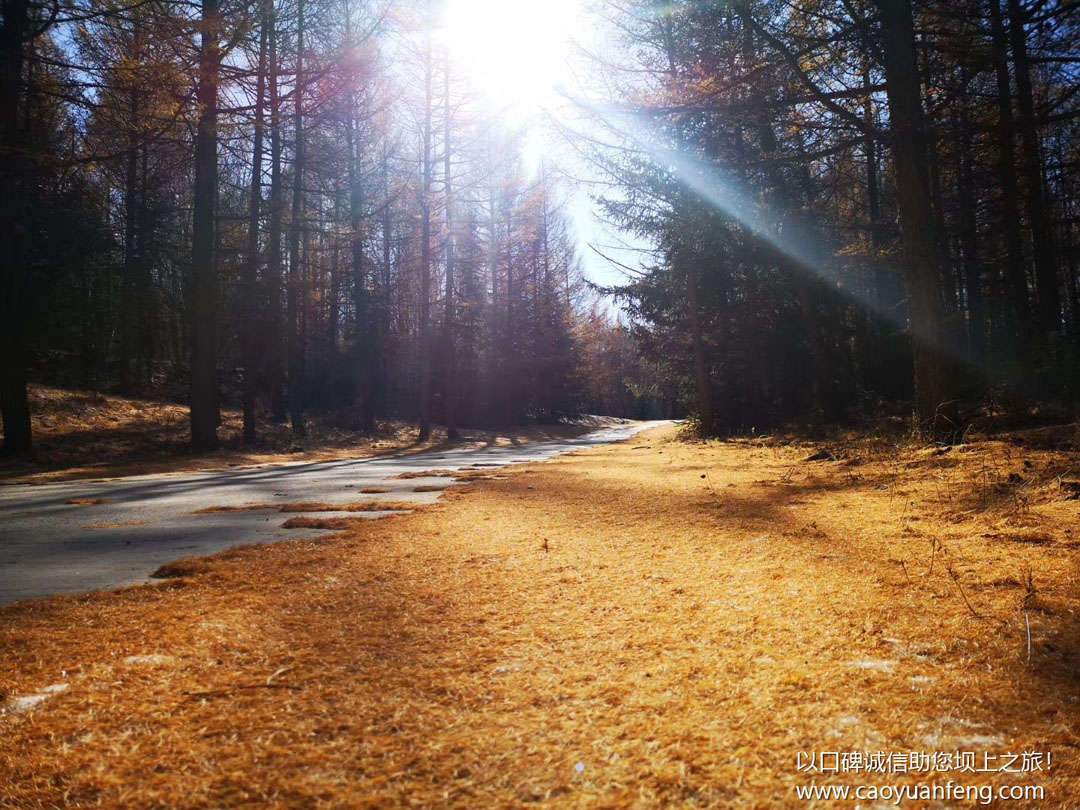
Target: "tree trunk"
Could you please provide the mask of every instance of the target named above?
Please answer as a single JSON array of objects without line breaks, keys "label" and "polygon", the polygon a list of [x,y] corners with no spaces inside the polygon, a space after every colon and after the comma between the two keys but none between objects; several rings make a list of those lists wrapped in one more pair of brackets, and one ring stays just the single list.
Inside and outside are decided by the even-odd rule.
[{"label": "tree trunk", "polygon": [[[425,99],[422,152],[421,247],[421,278],[419,335],[420,363],[420,413],[418,439],[425,442],[430,436],[430,421],[431,355],[429,334],[431,271],[432,256],[431,247],[431,207],[432,159],[431,153],[432,139],[433,70],[431,46],[431,34],[429,30],[426,41],[425,64]],[[428,6],[428,19],[432,19],[430,0]]]},{"label": "tree trunk", "polygon": [[1008,66],[1006,37],[999,0],[989,0],[993,59],[995,68],[999,120],[998,133],[998,170],[1002,191],[1001,220],[1005,241],[1005,260],[1004,277],[1011,304],[1009,308],[1014,318],[1015,351],[1022,358],[1027,352],[1031,336],[1031,313],[1027,283],[1024,270],[1019,208],[1019,194],[1015,160],[1015,126],[1012,108],[1012,98]]},{"label": "tree trunk", "polygon": [[303,61],[304,37],[304,0],[298,0],[296,74],[294,120],[295,143],[294,149],[293,191],[291,212],[288,279],[287,288],[287,319],[288,406],[290,422],[294,435],[301,437],[305,434],[302,412],[303,394],[303,349],[300,322],[301,288],[300,247],[303,214],[305,157],[305,145],[303,113],[304,82]]},{"label": "tree trunk", "polygon": [[368,292],[368,279],[364,261],[363,198],[361,152],[359,141],[359,129],[355,116],[355,110],[351,105],[348,117],[345,123],[349,165],[351,253],[353,310],[354,314],[353,329],[354,350],[353,355],[354,377],[362,427],[366,430],[372,430],[374,426],[373,362],[375,357],[371,343],[372,328]]},{"label": "tree trunk", "polygon": [[261,20],[256,89],[249,213],[246,259],[243,283],[244,290],[242,334],[241,339],[244,371],[243,386],[243,439],[246,444],[253,444],[256,440],[256,395],[255,374],[258,358],[256,335],[256,324],[259,313],[257,289],[259,255],[259,229],[261,210],[262,182],[262,163],[264,139],[264,114],[268,40],[267,21],[270,15],[264,8],[273,0],[265,0]]},{"label": "tree trunk", "polygon": [[23,240],[25,214],[21,202],[27,168],[19,156],[22,124],[18,116],[28,24],[29,4],[24,0],[7,0],[3,5],[3,22],[0,26],[0,116],[0,177],[5,178],[5,187],[0,195],[0,285],[0,405],[4,434],[2,449],[5,454],[31,455],[33,451],[32,428],[27,395],[26,364],[26,252]]},{"label": "tree trunk", "polygon": [[124,185],[124,250],[120,307],[118,381],[120,390],[125,393],[132,393],[131,361],[140,337],[139,318],[140,259],[136,247],[136,234],[138,222],[140,129],[141,97],[140,76],[136,73],[141,59],[142,28],[139,11],[133,15],[132,46],[127,60],[128,102],[128,148],[126,158]]},{"label": "tree trunk", "polygon": [[969,114],[969,87],[970,77],[966,72],[963,78],[961,98],[957,101],[960,106],[958,149],[958,198],[960,243],[968,319],[967,342],[969,363],[980,377],[985,374],[986,328],[984,307],[982,262],[979,254],[972,141],[972,126]]},{"label": "tree trunk", "polygon": [[945,357],[942,342],[942,295],[939,262],[940,253],[934,219],[933,203],[927,171],[928,145],[927,126],[923,109],[911,4],[908,0],[876,0],[882,19],[885,70],[890,117],[892,150],[898,201],[900,226],[910,309],[910,324],[915,372],[916,412],[920,421],[936,435],[956,431],[943,409],[949,399]]},{"label": "tree trunk", "polygon": [[1009,32],[1017,91],[1025,184],[1026,207],[1031,230],[1036,286],[1036,305],[1039,326],[1044,333],[1059,331],[1061,327],[1060,296],[1057,275],[1055,240],[1046,197],[1041,144],[1039,140],[1027,49],[1024,11],[1020,0],[1008,0]]},{"label": "tree trunk", "polygon": [[455,393],[454,389],[455,369],[454,337],[453,324],[454,317],[453,294],[454,262],[453,199],[451,177],[451,116],[449,75],[450,71],[449,48],[445,50],[443,81],[444,153],[444,180],[445,284],[444,317],[442,341],[444,354],[443,373],[443,408],[448,440],[455,440],[458,435],[455,419]]},{"label": "tree trunk", "polygon": [[272,421],[279,424],[285,422],[287,417],[284,352],[282,337],[283,329],[283,316],[281,304],[282,282],[282,210],[282,119],[278,80],[279,63],[277,49],[276,19],[272,0],[266,0],[263,23],[268,32],[268,96],[270,108],[271,146],[271,166],[267,247],[266,294],[268,303],[267,322],[264,334],[264,350],[267,358],[266,371]]},{"label": "tree trunk", "polygon": [[220,52],[220,14],[217,0],[203,0],[202,7],[199,82],[196,95],[199,113],[195,142],[195,169],[192,235],[193,240],[190,297],[191,357],[190,408],[192,451],[203,452],[218,447],[216,431],[218,416],[216,338],[216,312],[217,282],[214,264],[215,205],[217,192],[217,113]]}]

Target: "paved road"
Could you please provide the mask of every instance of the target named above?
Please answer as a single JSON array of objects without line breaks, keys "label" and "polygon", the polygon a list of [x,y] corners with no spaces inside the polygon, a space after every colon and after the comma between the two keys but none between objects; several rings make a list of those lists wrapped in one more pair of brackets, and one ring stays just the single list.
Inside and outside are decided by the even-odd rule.
[{"label": "paved road", "polygon": [[[282,530],[281,525],[288,516],[273,510],[192,515],[200,508],[258,503],[314,502],[335,505],[371,499],[429,503],[440,497],[438,492],[414,493],[415,486],[454,485],[450,476],[397,479],[398,474],[459,469],[475,465],[493,469],[515,463],[540,461],[565,452],[625,439],[660,422],[618,425],[575,438],[513,447],[493,447],[315,463],[297,463],[235,471],[140,476],[95,483],[80,482],[46,485],[0,487],[0,604],[50,595],[120,587],[147,581],[149,574],[162,564],[183,557],[214,554],[232,546],[321,535],[317,530]],[[361,494],[358,490],[378,486],[390,490],[384,494]],[[68,502],[76,500],[106,499],[104,504],[79,505]],[[350,514],[378,518],[384,511]]]}]

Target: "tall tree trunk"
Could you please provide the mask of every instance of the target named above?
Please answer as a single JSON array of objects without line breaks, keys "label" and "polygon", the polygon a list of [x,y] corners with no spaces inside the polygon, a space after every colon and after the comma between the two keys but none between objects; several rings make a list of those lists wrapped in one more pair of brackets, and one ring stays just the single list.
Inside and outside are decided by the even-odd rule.
[{"label": "tall tree trunk", "polygon": [[515,387],[517,383],[515,343],[514,301],[513,286],[513,201],[507,198],[506,211],[507,240],[506,245],[506,327],[503,339],[503,376],[505,387],[503,392],[505,409],[504,416],[506,425],[513,423],[515,414]]},{"label": "tall tree trunk", "polygon": [[136,11],[133,17],[132,44],[127,65],[128,96],[127,100],[128,138],[124,184],[124,250],[120,307],[120,327],[118,379],[120,390],[125,393],[132,392],[131,361],[141,336],[139,327],[140,309],[139,293],[141,272],[138,266],[141,259],[137,252],[136,235],[139,218],[139,157],[140,153],[141,77],[137,72],[141,62],[142,27],[140,12]]},{"label": "tall tree trunk", "polygon": [[884,231],[881,214],[877,139],[873,133],[877,123],[874,107],[869,61],[869,55],[865,55],[862,71],[862,81],[866,96],[863,112],[868,131],[863,140],[867,195],[867,209],[870,233],[870,250],[869,267],[872,286],[870,296],[873,306],[868,307],[867,344],[863,350],[864,362],[863,377],[868,388],[880,395],[885,395],[889,389],[888,365],[886,359],[889,353],[891,327],[886,314],[893,302],[889,301],[886,292],[888,288],[888,274],[882,262],[881,250],[884,245]]},{"label": "tall tree trunk", "polygon": [[1005,255],[1004,278],[1010,301],[1009,309],[1014,319],[1015,351],[1020,358],[1026,355],[1031,337],[1032,327],[1028,288],[1024,270],[1019,208],[1019,191],[1015,159],[1015,124],[1013,114],[1006,36],[999,0],[989,0],[992,48],[997,90],[998,114],[998,170],[1002,191],[1001,220],[1005,241]]},{"label": "tall tree trunk", "polygon": [[300,319],[302,273],[300,265],[300,245],[304,214],[303,205],[304,196],[305,144],[303,111],[304,85],[305,79],[303,67],[304,31],[304,0],[298,0],[297,11],[297,41],[294,120],[295,143],[294,148],[293,188],[290,229],[289,260],[287,291],[287,318],[288,405],[290,422],[294,434],[302,437],[305,433],[302,413],[303,393],[303,348]]},{"label": "tall tree trunk", "polygon": [[259,230],[262,190],[262,164],[264,140],[264,114],[268,42],[267,19],[271,16],[265,8],[273,0],[263,0],[263,11],[261,17],[256,89],[247,247],[244,277],[244,307],[241,339],[244,371],[243,386],[243,438],[246,445],[256,442],[256,368],[258,361],[256,326],[259,314],[258,297]]},{"label": "tall tree trunk", "polygon": [[270,110],[271,154],[268,230],[267,242],[266,296],[268,303],[267,322],[263,340],[267,359],[266,371],[272,421],[279,424],[286,421],[287,414],[283,336],[283,316],[281,304],[282,286],[282,238],[283,234],[282,215],[283,211],[282,140],[283,123],[278,80],[279,66],[276,21],[273,0],[266,0],[262,24],[268,31],[268,95]]},{"label": "tall tree trunk", "polygon": [[140,148],[140,173],[138,215],[135,236],[135,252],[139,260],[137,265],[138,275],[136,291],[138,301],[135,381],[138,386],[149,385],[155,352],[157,312],[153,292],[153,275],[148,255],[148,243],[150,236],[148,200],[150,179],[148,144],[144,141]]},{"label": "tall tree trunk", "polygon": [[910,321],[915,373],[916,410],[918,418],[936,435],[955,431],[957,427],[943,409],[949,397],[946,363],[942,338],[942,295],[939,262],[940,253],[927,167],[929,140],[923,108],[911,3],[907,0],[876,0],[882,19],[885,73],[890,114],[891,142],[898,199],[900,226],[910,308]]},{"label": "tall tree trunk", "polygon": [[190,409],[192,450],[202,452],[217,448],[218,405],[216,341],[216,313],[217,281],[214,264],[215,208],[217,189],[217,113],[220,55],[220,16],[218,0],[202,0],[199,82],[196,94],[199,113],[195,142],[195,173],[192,230],[193,239],[190,296],[191,356]]},{"label": "tall tree trunk", "polygon": [[983,271],[979,248],[972,137],[972,125],[970,120],[968,96],[970,77],[965,70],[959,102],[958,195],[960,242],[968,319],[967,342],[969,363],[981,377],[985,374],[986,336],[986,323],[983,290]]},{"label": "tall tree trunk", "polygon": [[444,179],[445,283],[444,318],[442,339],[444,356],[443,369],[443,408],[448,440],[455,440],[458,436],[455,417],[455,397],[454,382],[456,371],[455,367],[454,336],[453,324],[454,318],[453,293],[454,287],[454,245],[451,155],[450,59],[448,46],[444,51],[443,96],[444,162],[443,171]]},{"label": "tall tree trunk", "polygon": [[[430,294],[432,269],[431,232],[432,137],[433,97],[433,70],[431,40],[432,34],[429,30],[426,38],[425,65],[425,101],[422,143],[421,261],[420,321],[419,325],[420,359],[420,414],[418,435],[419,441],[426,441],[430,436],[431,361],[430,334]],[[429,20],[433,19],[430,0],[427,7]]]},{"label": "tall tree trunk", "polygon": [[366,430],[372,430],[375,424],[372,380],[374,376],[372,365],[376,355],[372,352],[371,337],[372,333],[367,271],[365,267],[363,221],[362,153],[359,141],[359,127],[355,117],[355,97],[351,97],[350,109],[345,125],[349,165],[351,253],[353,311],[354,315],[353,332],[354,345],[353,360],[354,377],[362,427]]},{"label": "tall tree trunk", "polygon": [[1059,331],[1061,327],[1060,296],[1057,275],[1057,260],[1051,214],[1046,197],[1041,144],[1039,139],[1030,72],[1031,68],[1027,50],[1024,8],[1019,0],[1008,0],[1009,32],[1016,84],[1025,181],[1025,198],[1031,232],[1036,284],[1036,304],[1039,326],[1044,333]]},{"label": "tall tree trunk", "polygon": [[0,405],[4,434],[2,449],[5,454],[29,455],[33,453],[32,428],[27,394],[26,363],[26,253],[24,241],[25,213],[21,204],[28,161],[23,160],[19,149],[23,123],[18,114],[29,25],[29,3],[25,0],[3,0],[3,21],[0,25],[0,112],[0,177],[5,178],[5,187],[0,195],[0,333]]},{"label": "tall tree trunk", "polygon": [[[378,410],[385,413],[388,407],[391,358],[389,337],[391,298],[393,219],[392,201],[390,192],[389,149],[386,137],[383,142],[382,169],[382,259],[380,287],[376,310],[378,321],[372,332],[380,343],[371,354],[378,359],[378,375],[374,387],[378,394]],[[374,428],[376,410],[373,403],[370,416]]]}]

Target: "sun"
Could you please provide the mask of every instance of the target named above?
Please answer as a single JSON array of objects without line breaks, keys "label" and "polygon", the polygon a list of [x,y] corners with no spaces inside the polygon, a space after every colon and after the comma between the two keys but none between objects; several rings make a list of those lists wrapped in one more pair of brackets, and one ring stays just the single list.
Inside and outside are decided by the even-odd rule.
[{"label": "sun", "polygon": [[526,119],[549,107],[558,97],[557,88],[568,83],[572,77],[570,62],[572,40],[586,19],[581,0],[447,0],[445,34],[453,63],[490,104],[508,117]]}]

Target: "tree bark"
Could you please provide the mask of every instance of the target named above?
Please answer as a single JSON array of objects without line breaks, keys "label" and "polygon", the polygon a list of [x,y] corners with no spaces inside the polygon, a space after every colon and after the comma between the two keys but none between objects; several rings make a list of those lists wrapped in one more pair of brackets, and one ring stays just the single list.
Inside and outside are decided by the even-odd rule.
[{"label": "tree bark", "polygon": [[192,451],[204,452],[218,447],[216,431],[218,420],[216,337],[216,313],[217,281],[214,264],[215,210],[217,191],[217,113],[220,55],[220,16],[218,0],[202,0],[202,8],[199,81],[196,96],[199,112],[195,143],[195,169],[192,237],[193,241],[190,296],[191,354],[190,409]]},{"label": "tree bark", "polygon": [[265,7],[273,0],[264,0],[261,18],[256,89],[247,247],[243,284],[244,290],[242,334],[241,339],[244,370],[243,387],[243,441],[250,445],[256,441],[256,368],[258,361],[256,334],[256,323],[258,315],[258,297],[259,231],[262,191],[262,164],[264,141],[264,114],[268,41],[267,21],[270,16]]},{"label": "tree bark", "polygon": [[118,381],[120,390],[125,393],[132,393],[131,362],[141,337],[140,319],[143,302],[139,300],[141,272],[139,266],[141,259],[138,253],[136,236],[140,219],[139,206],[139,166],[140,144],[141,89],[138,68],[141,63],[142,26],[139,10],[133,15],[132,42],[126,66],[126,79],[129,83],[127,105],[128,148],[126,158],[124,185],[124,253],[122,275],[122,290],[120,304]]},{"label": "tree bark", "polygon": [[29,455],[33,453],[32,428],[27,394],[26,363],[26,254],[24,242],[25,214],[21,202],[27,163],[20,156],[22,122],[18,114],[29,22],[29,3],[25,0],[5,0],[2,5],[3,22],[0,26],[0,112],[0,177],[5,178],[5,187],[0,195],[0,337],[0,405],[4,434],[2,449],[5,454]]},{"label": "tree bark", "polygon": [[448,440],[455,440],[458,436],[456,422],[454,381],[456,371],[454,367],[455,362],[453,321],[454,317],[453,295],[454,285],[454,256],[453,201],[451,163],[451,141],[450,66],[449,49],[445,48],[443,79],[444,185],[445,278],[443,340],[444,361],[443,366],[443,408]]},{"label": "tree bark", "polygon": [[1032,241],[1036,288],[1036,306],[1039,326],[1044,333],[1059,331],[1061,327],[1061,313],[1054,234],[1046,197],[1041,145],[1038,133],[1026,40],[1025,17],[1020,0],[1008,0],[1009,32],[1016,84],[1025,181],[1025,196]]},{"label": "tree bark", "polygon": [[912,10],[909,0],[875,0],[882,17],[884,60],[891,129],[891,142],[898,201],[900,227],[910,310],[910,325],[915,373],[916,413],[920,421],[935,435],[956,430],[943,410],[949,397],[942,332],[942,296],[939,261],[940,254],[927,168],[929,141],[922,101]]},{"label": "tree bark", "polygon": [[978,227],[973,163],[972,126],[970,119],[968,96],[970,77],[966,71],[962,81],[961,96],[958,101],[960,108],[958,124],[958,193],[960,244],[967,309],[967,354],[969,363],[980,377],[985,375],[986,329],[983,288],[983,268],[978,246]]},{"label": "tree bark", "polygon": [[[430,311],[431,266],[432,262],[431,239],[431,208],[432,158],[431,154],[432,138],[433,72],[431,38],[432,34],[429,30],[426,41],[425,62],[425,101],[422,143],[421,259],[420,321],[419,325],[420,375],[420,416],[418,430],[418,439],[425,442],[430,436],[430,390],[431,386]],[[428,18],[433,19],[430,0],[428,6]]]},{"label": "tree bark", "polygon": [[1015,159],[1015,123],[1013,115],[1006,36],[999,0],[989,0],[992,49],[997,89],[998,115],[998,172],[1002,189],[1001,220],[1005,241],[1005,256],[1004,277],[1010,300],[1010,310],[1014,320],[1015,349],[1019,356],[1024,356],[1028,350],[1032,329],[1028,287],[1024,269],[1019,207],[1019,191]]},{"label": "tree bark", "polygon": [[290,423],[294,435],[301,437],[305,434],[302,412],[303,394],[303,349],[300,320],[301,292],[300,244],[302,227],[304,191],[305,149],[303,106],[305,76],[303,65],[304,33],[304,0],[298,0],[297,11],[297,41],[294,119],[295,142],[287,291],[287,320],[288,406]]},{"label": "tree bark", "polygon": [[266,293],[268,304],[267,322],[264,338],[265,353],[267,358],[266,371],[272,421],[279,424],[287,420],[287,413],[283,335],[283,316],[281,304],[282,286],[282,238],[283,234],[282,215],[282,115],[278,81],[279,63],[278,57],[276,19],[272,1],[267,0],[264,10],[263,26],[268,30],[268,96],[270,111],[271,157],[267,248]]}]

